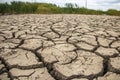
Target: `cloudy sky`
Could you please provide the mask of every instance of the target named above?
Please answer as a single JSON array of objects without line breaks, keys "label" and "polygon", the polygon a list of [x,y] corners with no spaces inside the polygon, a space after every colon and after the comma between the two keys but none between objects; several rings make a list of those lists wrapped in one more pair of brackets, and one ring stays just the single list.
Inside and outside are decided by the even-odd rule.
[{"label": "cloudy sky", "polygon": [[[88,8],[93,9],[99,9],[104,10],[111,9],[115,9],[120,10],[120,0],[87,0],[87,1],[88,5]],[[35,0],[37,2],[41,2],[52,3],[56,4],[60,6],[64,6],[65,3],[71,3],[75,4],[75,3],[79,5],[80,7],[84,7],[85,6],[85,2],[86,0]],[[35,1],[33,0],[0,0],[0,2],[4,2],[17,1],[24,1],[27,2],[25,1],[30,2]]]}]

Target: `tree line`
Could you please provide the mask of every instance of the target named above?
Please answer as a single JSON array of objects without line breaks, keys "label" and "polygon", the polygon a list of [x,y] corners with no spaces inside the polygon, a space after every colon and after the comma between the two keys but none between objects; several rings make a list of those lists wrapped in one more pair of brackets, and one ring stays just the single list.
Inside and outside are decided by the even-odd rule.
[{"label": "tree line", "polygon": [[30,13],[35,14],[85,14],[100,15],[113,15],[120,16],[120,11],[114,9],[110,9],[106,11],[98,10],[89,9],[82,7],[80,7],[76,4],[67,3],[66,2],[65,7],[60,7],[54,4],[42,3],[37,3],[23,2],[18,1],[20,2],[18,2],[14,1],[9,4],[7,3],[0,3],[0,14],[28,14],[28,13],[32,14]]}]

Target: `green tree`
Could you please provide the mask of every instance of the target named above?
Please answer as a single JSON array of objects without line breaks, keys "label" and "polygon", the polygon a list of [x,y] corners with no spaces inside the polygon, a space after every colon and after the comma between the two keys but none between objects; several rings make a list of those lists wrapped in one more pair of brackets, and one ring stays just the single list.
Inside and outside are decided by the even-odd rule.
[{"label": "green tree", "polygon": [[10,13],[11,9],[10,11],[10,5],[7,3],[0,3],[0,13],[5,14],[6,13]]}]

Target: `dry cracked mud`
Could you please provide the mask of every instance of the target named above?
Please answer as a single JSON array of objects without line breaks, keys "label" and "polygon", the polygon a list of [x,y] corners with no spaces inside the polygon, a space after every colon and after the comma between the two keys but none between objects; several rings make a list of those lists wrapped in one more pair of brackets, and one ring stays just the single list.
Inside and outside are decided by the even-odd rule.
[{"label": "dry cracked mud", "polygon": [[49,15],[27,14],[29,15],[14,15],[0,16],[0,80],[120,80],[120,17],[114,16],[108,16],[86,15],[69,15],[65,14]]}]

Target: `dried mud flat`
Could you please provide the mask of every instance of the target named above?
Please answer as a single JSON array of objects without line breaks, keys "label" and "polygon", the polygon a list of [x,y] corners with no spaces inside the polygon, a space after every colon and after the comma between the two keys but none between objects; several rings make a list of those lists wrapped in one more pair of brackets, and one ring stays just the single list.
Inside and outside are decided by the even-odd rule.
[{"label": "dried mud flat", "polygon": [[120,17],[110,16],[77,15],[38,15],[30,14],[28,15],[16,15],[0,16],[0,80],[120,80]]}]

